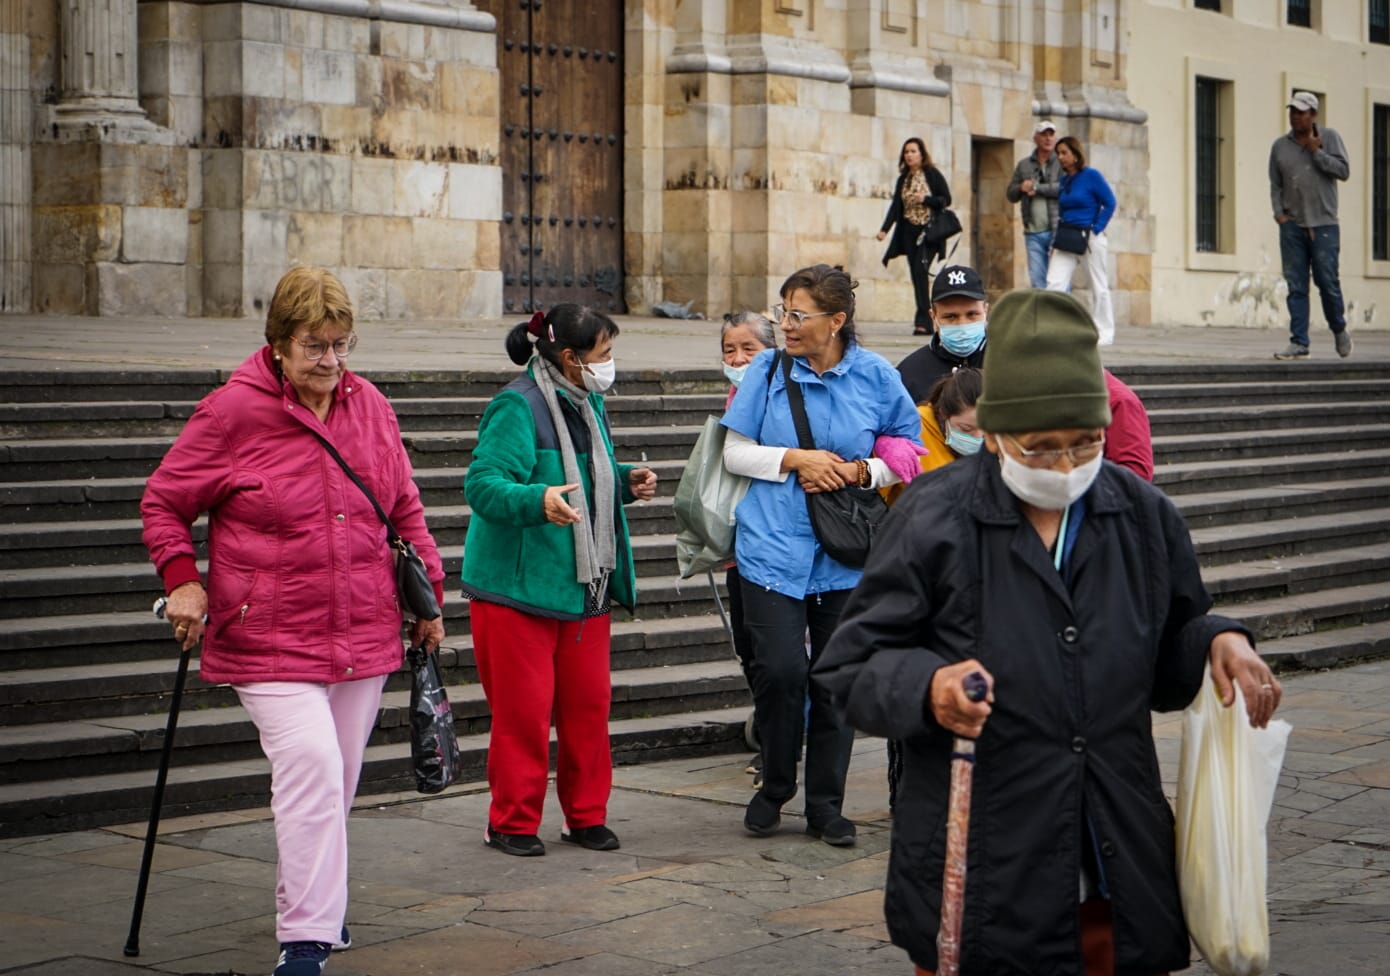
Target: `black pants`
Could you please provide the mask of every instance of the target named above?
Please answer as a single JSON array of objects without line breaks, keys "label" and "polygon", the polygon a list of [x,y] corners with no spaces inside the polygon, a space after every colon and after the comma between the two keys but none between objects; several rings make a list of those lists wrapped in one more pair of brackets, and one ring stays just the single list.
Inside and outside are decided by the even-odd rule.
[{"label": "black pants", "polygon": [[924,327],[929,330],[933,328],[929,313],[931,279],[929,273],[929,266],[935,255],[931,253],[925,244],[920,246],[915,243],[923,228],[909,224],[909,245],[907,255],[911,280],[913,285],[916,306],[914,322],[914,328]]},{"label": "black pants", "polygon": [[[791,598],[743,581],[743,615],[754,648],[753,677],[756,722],[761,741],[764,776],[763,796],[780,807],[797,792],[797,765],[806,732],[805,811],[808,821],[819,824],[840,815],[853,740],[853,730],[842,722],[826,689],[809,681],[810,665],[820,656],[834,630],[851,590],[842,590],[810,595],[805,599]],[[812,649],[808,660],[805,635],[809,628]],[[809,729],[804,706],[810,691]]]}]

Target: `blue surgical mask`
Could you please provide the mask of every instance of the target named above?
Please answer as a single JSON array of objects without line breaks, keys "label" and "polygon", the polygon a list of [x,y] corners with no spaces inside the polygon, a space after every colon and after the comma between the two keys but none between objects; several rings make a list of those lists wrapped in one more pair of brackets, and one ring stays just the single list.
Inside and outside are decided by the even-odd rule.
[{"label": "blue surgical mask", "polygon": [[945,440],[948,447],[956,454],[960,456],[966,456],[976,454],[981,448],[983,444],[983,437],[970,435],[956,430],[947,423]]},{"label": "blue surgical mask", "polygon": [[723,371],[726,376],[734,387],[738,387],[743,380],[750,363],[746,363],[741,366],[732,366],[727,363],[723,365]]},{"label": "blue surgical mask", "polygon": [[938,330],[941,344],[947,351],[961,358],[967,357],[976,351],[984,341],[986,332],[986,320],[982,319],[976,322],[965,325],[943,327]]}]

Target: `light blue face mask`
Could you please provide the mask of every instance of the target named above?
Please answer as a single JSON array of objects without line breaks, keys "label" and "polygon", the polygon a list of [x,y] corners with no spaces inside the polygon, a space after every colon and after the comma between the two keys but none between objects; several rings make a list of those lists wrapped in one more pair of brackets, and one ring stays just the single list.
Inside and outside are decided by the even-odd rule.
[{"label": "light blue face mask", "polygon": [[941,344],[949,353],[964,358],[975,352],[983,342],[986,334],[986,319],[965,325],[941,327],[939,331]]},{"label": "light blue face mask", "polygon": [[947,446],[956,454],[960,456],[966,456],[976,454],[981,449],[983,442],[983,437],[969,435],[954,429],[948,423],[945,438]]},{"label": "light blue face mask", "polygon": [[741,384],[750,363],[745,363],[744,365],[735,367],[725,363],[722,368],[724,373],[733,386],[737,387]]}]

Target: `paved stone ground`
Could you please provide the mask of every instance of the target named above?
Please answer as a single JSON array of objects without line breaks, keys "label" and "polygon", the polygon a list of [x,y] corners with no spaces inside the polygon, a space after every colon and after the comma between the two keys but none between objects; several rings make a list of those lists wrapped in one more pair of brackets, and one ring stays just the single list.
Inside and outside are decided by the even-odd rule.
[{"label": "paved stone ground", "polygon": [[[488,797],[483,786],[456,788],[435,799],[406,795],[361,804],[352,822],[351,927],[355,948],[332,958],[327,976],[489,976],[542,972],[554,976],[750,976],[761,974],[907,976],[906,956],[886,941],[880,904],[889,832],[882,741],[861,739],[852,763],[846,812],[861,825],[857,848],[835,850],[805,836],[794,816],[774,838],[751,839],[738,826],[751,787],[742,756],[684,760],[618,768],[609,821],[624,841],[620,853],[595,854],[558,842],[560,816],[552,801],[543,830],[550,854],[538,859],[508,858],[480,844]],[[122,958],[144,825],[0,841],[0,972],[17,976],[137,976],[141,973],[265,975],[274,964],[274,838],[266,810],[188,818],[163,824],[138,960]],[[1295,726],[1270,827],[1269,902],[1273,950],[1270,973],[1285,976],[1384,976],[1390,937],[1390,663],[1369,663],[1342,670],[1288,675],[1282,715]],[[1176,775],[1181,716],[1156,717],[1161,764],[1170,797]],[[1199,960],[1189,973],[1211,976]]]},{"label": "paved stone ground", "polygon": [[[134,318],[116,320],[85,317],[0,315],[0,369],[84,369],[122,367],[182,368],[234,367],[264,341],[262,320]],[[368,372],[375,369],[514,369],[504,351],[504,336],[515,319],[462,322],[442,321],[372,321],[359,323],[361,342],[352,359],[353,368]],[[1272,361],[1272,354],[1288,343],[1283,330],[1192,327],[1121,327],[1115,345],[1103,351],[1106,365]],[[718,323],[619,315],[621,334],[614,347],[620,369],[706,366],[718,377]],[[922,343],[901,323],[858,323],[863,343],[896,363]],[[1390,330],[1353,329],[1355,345],[1352,361],[1390,361]],[[1310,360],[1338,362],[1328,330],[1314,328]]]}]

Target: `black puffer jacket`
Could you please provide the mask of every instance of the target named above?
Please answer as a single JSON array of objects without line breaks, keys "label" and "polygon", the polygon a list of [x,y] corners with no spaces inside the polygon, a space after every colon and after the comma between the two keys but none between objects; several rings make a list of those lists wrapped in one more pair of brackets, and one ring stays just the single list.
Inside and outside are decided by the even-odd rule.
[{"label": "black puffer jacket", "polygon": [[1070,591],[1000,477],[997,458],[985,451],[914,480],[892,510],[834,637],[814,669],[856,728],[904,743],[904,771],[897,798],[885,911],[892,939],[921,967],[935,970],[952,735],[935,724],[927,703],[930,680],[938,667],[975,656],[996,678],[994,710],[977,745],[960,970],[964,976],[1080,976],[1078,892],[1084,843],[1093,847],[1113,904],[1117,973],[1148,975],[1187,967],[1189,946],[1176,884],[1173,819],[1162,792],[1149,711],[1185,708],[1200,687],[1209,643],[1218,632],[1245,629],[1229,619],[1206,614],[1210,604],[1182,516],[1159,490],[1107,461],[1089,492],[1070,563]]}]

